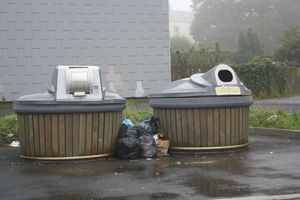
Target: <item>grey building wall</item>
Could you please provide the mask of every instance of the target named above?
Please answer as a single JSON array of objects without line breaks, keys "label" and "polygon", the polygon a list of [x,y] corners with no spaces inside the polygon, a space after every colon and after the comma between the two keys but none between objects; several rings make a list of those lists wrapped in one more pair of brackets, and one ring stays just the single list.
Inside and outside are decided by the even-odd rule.
[{"label": "grey building wall", "polygon": [[152,90],[170,81],[169,29],[168,20],[168,0],[65,0],[12,0],[6,1],[2,0],[0,6],[0,102],[4,97],[8,102],[21,95],[30,93],[43,92],[51,78],[53,68],[58,65],[101,65],[106,86],[126,97],[145,96]]}]

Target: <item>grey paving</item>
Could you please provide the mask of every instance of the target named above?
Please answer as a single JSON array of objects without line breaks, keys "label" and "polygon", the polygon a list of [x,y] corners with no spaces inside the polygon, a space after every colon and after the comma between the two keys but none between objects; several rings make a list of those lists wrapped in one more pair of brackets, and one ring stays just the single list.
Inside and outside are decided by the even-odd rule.
[{"label": "grey paving", "polygon": [[276,98],[270,99],[256,100],[255,99],[253,107],[254,106],[267,108],[278,109],[289,112],[295,112],[299,113],[300,111],[300,96],[293,96],[291,97]]},{"label": "grey paving", "polygon": [[18,149],[4,148],[0,149],[0,199],[65,199],[103,199],[107,200],[122,199],[137,199],[141,200],[164,199],[212,199],[221,198],[226,199],[230,198],[263,199],[296,199],[300,196],[300,163],[299,159],[300,143],[300,135],[294,134],[277,135],[264,134],[260,135],[254,134],[250,136],[250,143],[248,149],[239,152],[233,153],[211,155],[175,156],[162,158],[158,160],[142,160],[126,161],[111,159],[104,159],[81,161],[55,162],[42,162],[23,160],[18,157]]}]

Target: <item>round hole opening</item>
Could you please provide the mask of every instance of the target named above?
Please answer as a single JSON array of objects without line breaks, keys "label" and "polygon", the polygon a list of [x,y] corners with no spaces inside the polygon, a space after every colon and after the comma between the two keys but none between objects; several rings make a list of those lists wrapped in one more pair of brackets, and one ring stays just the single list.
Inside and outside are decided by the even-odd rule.
[{"label": "round hole opening", "polygon": [[228,70],[220,70],[218,73],[218,75],[219,79],[223,82],[231,82],[233,80],[233,76],[231,72]]}]

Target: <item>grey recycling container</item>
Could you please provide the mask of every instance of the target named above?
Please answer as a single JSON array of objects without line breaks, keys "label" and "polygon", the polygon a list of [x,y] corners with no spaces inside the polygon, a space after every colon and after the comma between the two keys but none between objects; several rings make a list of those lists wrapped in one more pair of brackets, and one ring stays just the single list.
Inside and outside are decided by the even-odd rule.
[{"label": "grey recycling container", "polygon": [[192,75],[191,77],[175,81],[160,90],[149,95],[151,107],[154,109],[154,115],[159,117],[160,121],[160,128],[165,131],[170,142],[170,152],[200,152],[241,148],[247,146],[248,142],[249,107],[252,103],[251,91],[242,83],[232,68],[224,64],[220,64],[209,71],[205,73]]},{"label": "grey recycling container", "polygon": [[117,94],[112,92],[106,91],[102,84],[100,70],[99,66],[57,66],[53,75],[52,82],[45,93],[28,95],[20,97],[14,101],[14,110],[17,114],[21,148],[21,157],[30,159],[49,160],[57,160],[80,159],[100,157],[114,154],[116,145],[118,130],[121,123],[122,111],[125,107],[125,100]]}]

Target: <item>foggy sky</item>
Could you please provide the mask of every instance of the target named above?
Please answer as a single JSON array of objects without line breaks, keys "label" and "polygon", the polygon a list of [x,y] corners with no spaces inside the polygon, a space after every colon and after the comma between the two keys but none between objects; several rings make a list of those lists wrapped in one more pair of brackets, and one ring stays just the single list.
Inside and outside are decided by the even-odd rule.
[{"label": "foggy sky", "polygon": [[191,11],[191,9],[190,5],[192,4],[191,0],[169,0],[169,4],[171,5],[171,9],[176,10]]}]

